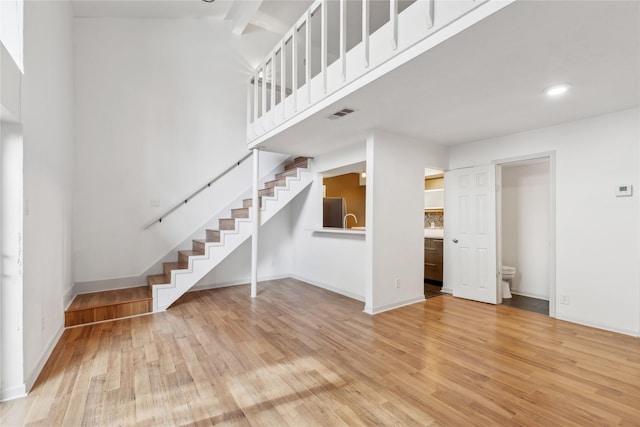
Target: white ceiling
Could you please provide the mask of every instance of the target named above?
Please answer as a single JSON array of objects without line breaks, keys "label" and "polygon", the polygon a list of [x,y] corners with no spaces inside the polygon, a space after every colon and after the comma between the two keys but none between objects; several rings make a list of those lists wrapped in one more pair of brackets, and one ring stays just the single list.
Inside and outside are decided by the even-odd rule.
[{"label": "white ceiling", "polygon": [[[378,128],[441,144],[452,145],[543,127],[638,106],[640,97],[640,3],[635,1],[619,2],[597,1],[518,1],[424,54],[268,141],[266,147],[275,151],[289,152],[293,148],[297,154],[314,156],[363,139],[369,129]],[[546,87],[559,83],[570,83],[571,90],[564,98],[550,99],[543,94]],[[330,114],[345,107],[353,108],[357,111],[339,120],[327,120]]]},{"label": "white ceiling", "polygon": [[217,0],[212,3],[207,3],[200,0],[72,0],[75,17],[112,17],[154,19],[211,18],[224,18],[232,4],[234,0]]},{"label": "white ceiling", "polygon": [[[234,4],[238,5],[236,0],[216,0],[210,3],[199,0],[72,0],[75,17],[111,17],[149,19],[185,19],[189,18],[212,19],[229,19],[230,12]],[[250,16],[249,24],[255,28],[280,34],[284,34],[303,14],[313,2],[312,0],[243,0],[259,3],[259,8]]]}]

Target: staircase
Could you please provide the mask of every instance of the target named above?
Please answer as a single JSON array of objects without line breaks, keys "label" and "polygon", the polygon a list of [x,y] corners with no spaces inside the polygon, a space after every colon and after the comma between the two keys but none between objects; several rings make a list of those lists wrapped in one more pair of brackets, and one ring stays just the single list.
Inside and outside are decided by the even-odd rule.
[{"label": "staircase", "polygon": [[[147,276],[147,286],[78,295],[65,312],[65,323],[66,327],[120,318],[165,310],[251,236],[252,228],[252,199],[244,199],[241,207],[231,208],[229,217],[219,219],[218,229],[207,229],[204,238],[192,241],[192,249],[178,252],[176,261],[163,263],[163,270],[161,274]],[[274,179],[265,183],[264,188],[259,190],[260,213],[260,226],[264,224],[292,200],[312,182],[313,177],[308,168],[308,158],[298,157],[281,172],[275,175]]]}]

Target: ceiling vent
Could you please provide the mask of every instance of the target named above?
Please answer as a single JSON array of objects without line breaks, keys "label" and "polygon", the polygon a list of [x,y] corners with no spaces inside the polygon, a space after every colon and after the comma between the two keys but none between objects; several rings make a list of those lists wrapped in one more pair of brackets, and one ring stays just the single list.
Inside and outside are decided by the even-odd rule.
[{"label": "ceiling vent", "polygon": [[341,110],[334,113],[328,117],[329,119],[336,120],[354,112],[356,110],[354,110],[350,108],[345,108]]}]

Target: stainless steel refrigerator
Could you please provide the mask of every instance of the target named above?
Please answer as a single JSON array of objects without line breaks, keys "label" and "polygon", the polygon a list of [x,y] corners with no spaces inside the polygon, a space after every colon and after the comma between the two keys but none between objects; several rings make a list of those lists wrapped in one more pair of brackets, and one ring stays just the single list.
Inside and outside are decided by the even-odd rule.
[{"label": "stainless steel refrigerator", "polygon": [[323,227],[342,228],[343,226],[343,219],[345,215],[346,207],[345,200],[344,198],[326,197],[323,200]]}]

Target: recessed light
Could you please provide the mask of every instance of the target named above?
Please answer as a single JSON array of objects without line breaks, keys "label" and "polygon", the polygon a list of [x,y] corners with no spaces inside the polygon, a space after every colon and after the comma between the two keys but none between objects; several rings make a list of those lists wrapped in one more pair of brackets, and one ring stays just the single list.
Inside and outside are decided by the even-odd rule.
[{"label": "recessed light", "polygon": [[548,88],[547,88],[545,92],[547,96],[551,97],[555,97],[560,96],[564,94],[568,91],[570,86],[567,84],[561,84],[559,85],[552,86]]}]

